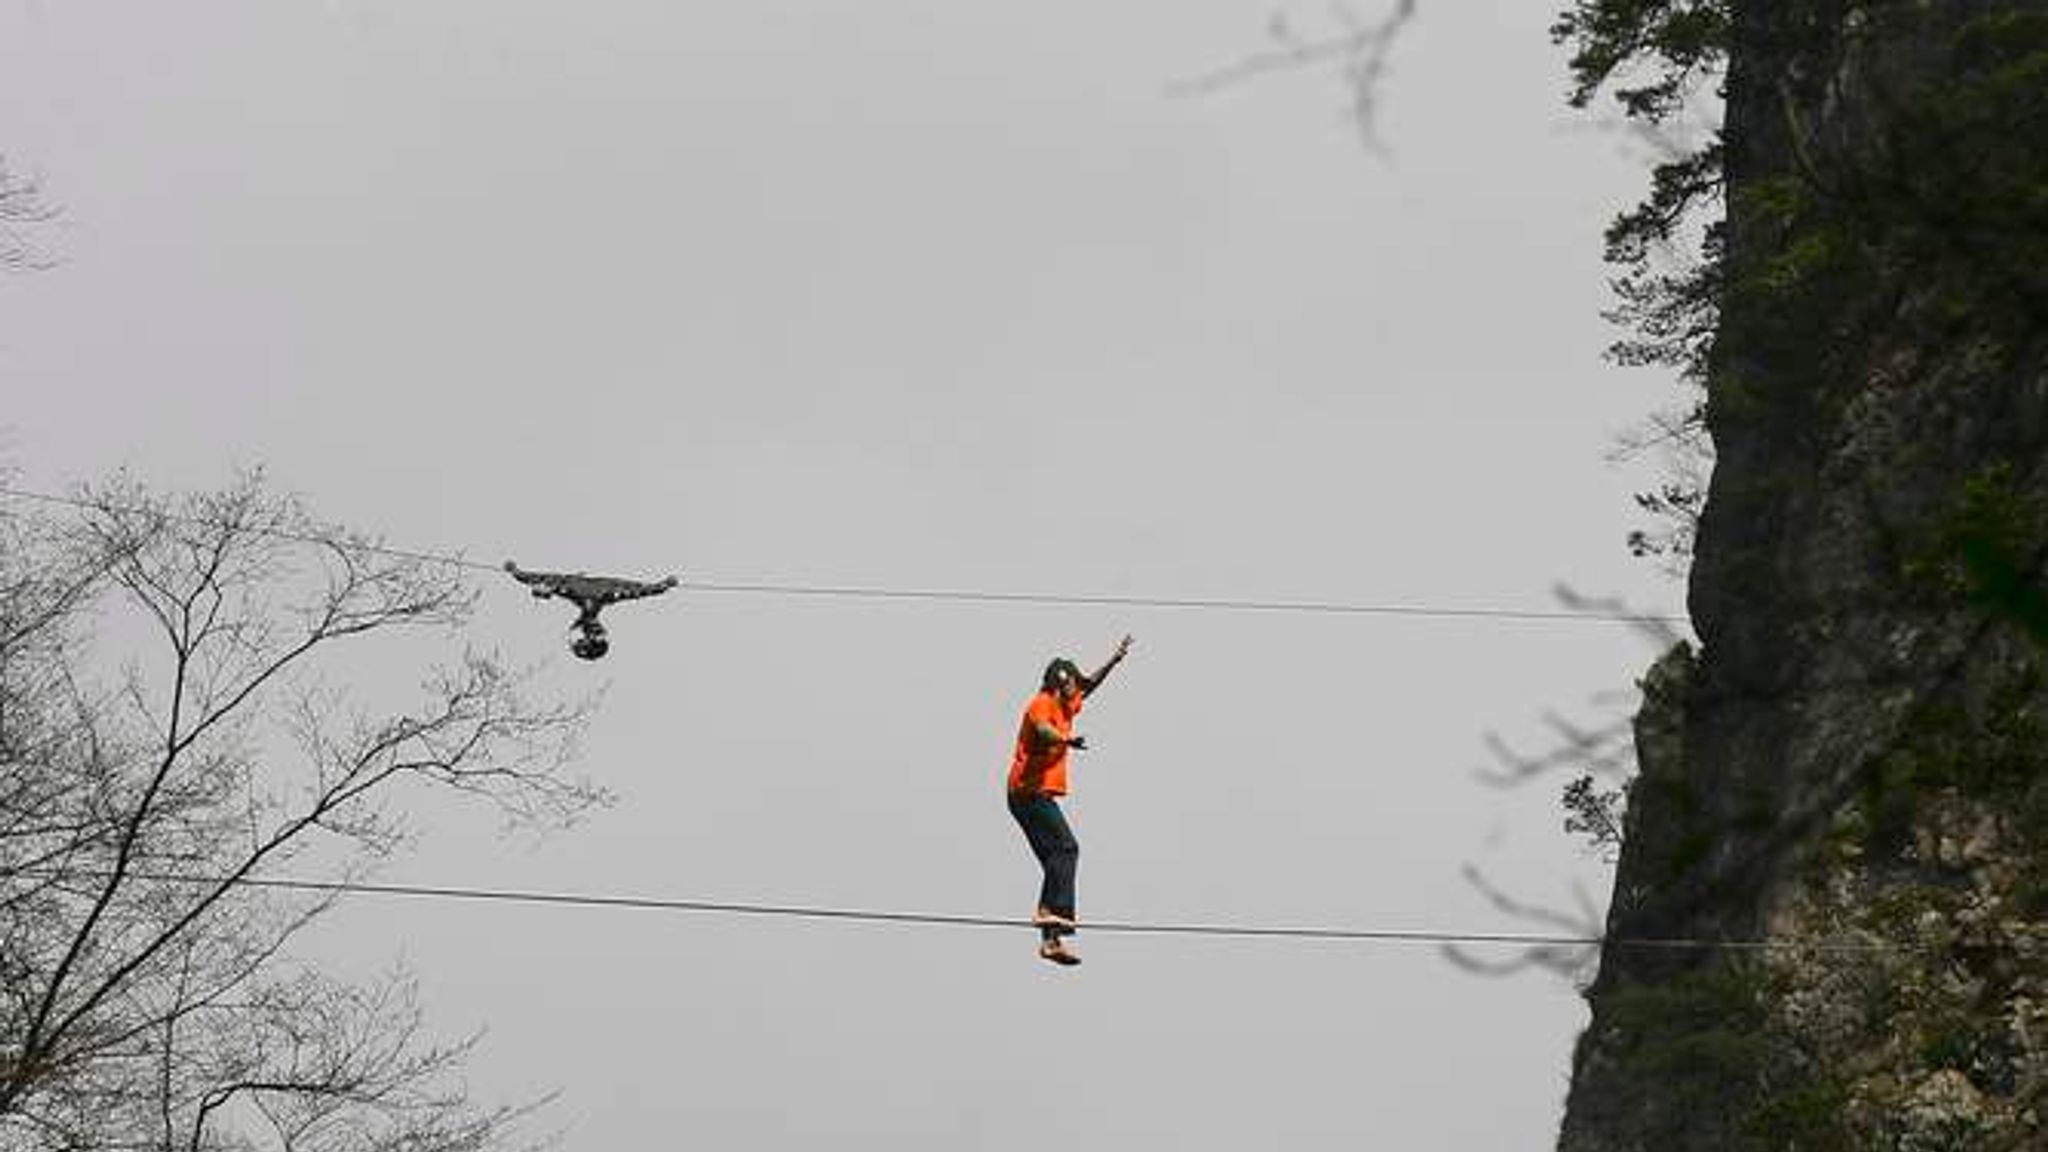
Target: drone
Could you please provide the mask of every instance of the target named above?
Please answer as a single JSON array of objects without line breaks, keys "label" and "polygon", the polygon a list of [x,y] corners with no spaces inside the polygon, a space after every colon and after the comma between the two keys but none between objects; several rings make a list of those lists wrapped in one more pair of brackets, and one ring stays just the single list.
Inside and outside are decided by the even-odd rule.
[{"label": "drone", "polygon": [[579,632],[570,644],[570,651],[581,660],[594,661],[605,655],[610,648],[606,630],[598,618],[601,609],[616,602],[658,595],[678,585],[678,577],[671,575],[654,583],[614,577],[524,570],[508,559],[504,566],[514,579],[528,586],[536,599],[565,598],[578,607],[578,615],[572,626]]}]

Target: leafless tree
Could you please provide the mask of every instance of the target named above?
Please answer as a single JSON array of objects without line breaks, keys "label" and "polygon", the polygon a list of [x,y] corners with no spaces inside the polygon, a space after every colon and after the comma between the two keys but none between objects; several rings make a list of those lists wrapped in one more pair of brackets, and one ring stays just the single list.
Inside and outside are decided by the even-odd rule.
[{"label": "leafless tree", "polygon": [[[1587,704],[1597,715],[1575,720],[1553,709],[1541,716],[1549,734],[1547,746],[1535,753],[1518,749],[1493,732],[1485,739],[1495,765],[1475,773],[1482,782],[1501,789],[1554,784],[1560,776],[1568,778],[1560,793],[1563,830],[1612,865],[1620,848],[1628,786],[1637,769],[1634,723],[1640,691],[1602,693]],[[1596,940],[1604,933],[1605,910],[1589,893],[1574,885],[1569,906],[1516,896],[1489,877],[1481,867],[1468,863],[1462,872],[1466,881],[1492,908],[1539,931],[1579,940]],[[1530,970],[1546,971],[1580,984],[1591,977],[1599,951],[1585,944],[1561,942],[1526,946],[1503,958],[1490,958],[1454,945],[1442,949],[1447,959],[1466,970],[1485,975],[1507,975]],[[1672,623],[1652,614],[1636,611],[1617,598],[1588,597],[1561,584],[1552,590],[1561,605],[1600,618],[1625,618],[1650,651],[1661,654],[1680,642],[1682,635]]]},{"label": "leafless tree", "polygon": [[373,540],[317,521],[253,476],[217,493],[170,501],[123,480],[83,494],[75,512],[0,515],[0,1150],[281,1148],[317,1152],[395,1149],[441,1152],[500,1147],[516,1139],[524,1109],[482,1108],[467,1101],[457,1074],[470,1043],[432,1043],[402,973],[359,987],[328,978],[290,945],[339,895],[263,886],[265,876],[358,880],[414,837],[403,815],[410,788],[462,792],[529,824],[564,824],[605,796],[567,773],[584,706],[529,703],[521,676],[476,651],[454,656],[414,691],[367,683],[353,692],[333,687],[375,655],[386,661],[455,646],[475,600],[449,564],[379,549]]},{"label": "leafless tree", "polygon": [[37,182],[19,176],[9,170],[4,157],[0,155],[0,270],[22,270],[44,266],[47,262],[28,238],[29,227],[52,220],[55,212],[44,199]]},{"label": "leafless tree", "polygon": [[1388,151],[1377,130],[1381,88],[1388,72],[1396,39],[1416,15],[1417,0],[1393,0],[1377,18],[1362,16],[1345,0],[1335,0],[1326,8],[1327,27],[1307,29],[1280,7],[1270,15],[1265,29],[1269,47],[1224,67],[1174,84],[1168,90],[1179,96],[1200,96],[1224,90],[1261,76],[1334,67],[1340,71],[1348,99],[1348,113],[1366,149],[1383,155]]}]

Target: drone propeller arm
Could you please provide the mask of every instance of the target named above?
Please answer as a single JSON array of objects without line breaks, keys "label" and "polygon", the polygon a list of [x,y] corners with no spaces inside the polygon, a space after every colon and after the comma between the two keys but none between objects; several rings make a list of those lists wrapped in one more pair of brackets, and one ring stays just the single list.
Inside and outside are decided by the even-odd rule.
[{"label": "drone propeller arm", "polygon": [[663,593],[676,586],[678,582],[676,577],[670,576],[661,581],[652,583],[626,580],[615,580],[611,582],[612,586],[607,589],[606,603],[654,596]]}]

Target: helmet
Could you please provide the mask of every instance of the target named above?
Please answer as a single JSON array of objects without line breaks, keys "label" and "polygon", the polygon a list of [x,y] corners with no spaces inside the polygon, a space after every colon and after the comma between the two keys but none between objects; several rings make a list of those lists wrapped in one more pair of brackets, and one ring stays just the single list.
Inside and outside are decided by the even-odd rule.
[{"label": "helmet", "polygon": [[1047,691],[1054,691],[1069,683],[1080,685],[1086,685],[1086,679],[1073,661],[1064,657],[1059,657],[1052,660],[1047,666],[1042,677],[1042,688]]}]

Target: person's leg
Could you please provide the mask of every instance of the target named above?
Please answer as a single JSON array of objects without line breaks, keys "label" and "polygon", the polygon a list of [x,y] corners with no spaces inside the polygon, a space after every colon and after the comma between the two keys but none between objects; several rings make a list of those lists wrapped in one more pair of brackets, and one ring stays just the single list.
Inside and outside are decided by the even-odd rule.
[{"label": "person's leg", "polygon": [[1040,957],[1063,966],[1078,965],[1082,959],[1064,944],[1062,937],[1073,931],[1075,873],[1079,847],[1055,799],[1041,795],[1011,795],[1009,799],[1010,810],[1023,831],[1043,871],[1038,910],[1034,917],[1041,932]]},{"label": "person's leg", "polygon": [[[1038,906],[1040,911],[1071,920],[1073,916],[1075,863],[1079,848],[1055,800],[1042,795],[1013,795],[1009,797],[1010,811],[1025,835],[1043,874]],[[1058,933],[1058,926],[1047,926],[1041,931],[1049,939]]]},{"label": "person's leg", "polygon": [[1070,920],[1074,917],[1078,844],[1056,800],[1044,795],[1012,795],[1009,806],[1044,871],[1039,906],[1045,911]]},{"label": "person's leg", "polygon": [[1079,850],[1078,843],[1057,801],[1050,797],[1041,797],[1048,850],[1045,859],[1045,879],[1041,896],[1042,902],[1047,911],[1071,921],[1076,918],[1076,886]]},{"label": "person's leg", "polygon": [[1041,908],[1060,921],[1042,928],[1039,955],[1048,961],[1067,966],[1080,964],[1080,957],[1065,945],[1063,937],[1073,932],[1076,902],[1075,885],[1079,851],[1078,844],[1055,797],[1039,797],[1036,816],[1044,846],[1044,880],[1041,891]]}]

